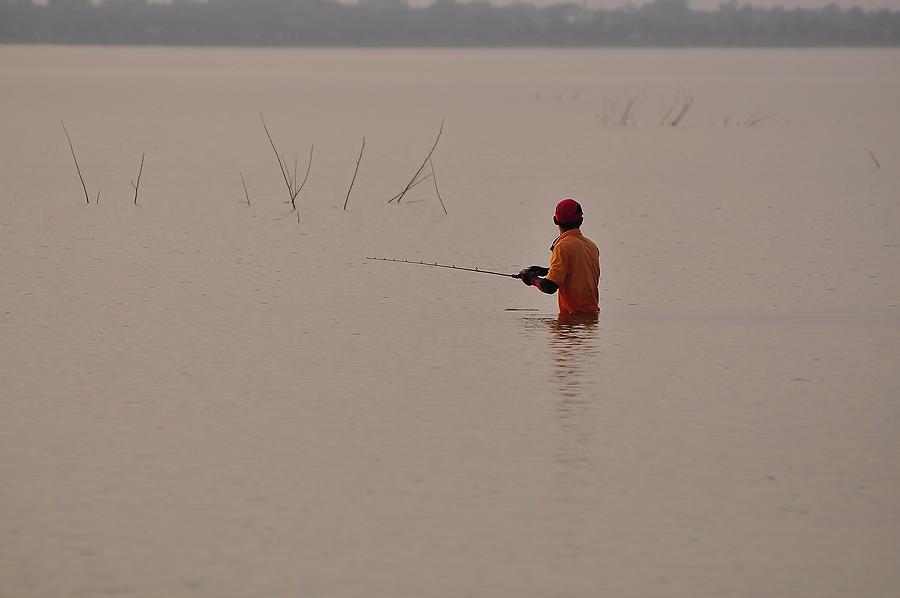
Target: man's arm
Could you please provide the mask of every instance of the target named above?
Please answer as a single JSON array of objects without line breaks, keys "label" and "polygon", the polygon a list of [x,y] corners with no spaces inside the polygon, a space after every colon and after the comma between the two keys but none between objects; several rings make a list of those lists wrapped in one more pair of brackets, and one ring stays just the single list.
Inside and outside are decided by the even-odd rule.
[{"label": "man's arm", "polygon": [[527,286],[534,286],[546,294],[554,294],[558,289],[558,285],[554,282],[540,276],[545,276],[549,271],[549,269],[541,266],[532,266],[519,272],[519,276]]},{"label": "man's arm", "polygon": [[556,283],[546,278],[534,277],[532,285],[534,286],[544,293],[548,294],[552,294],[556,293],[559,287]]}]

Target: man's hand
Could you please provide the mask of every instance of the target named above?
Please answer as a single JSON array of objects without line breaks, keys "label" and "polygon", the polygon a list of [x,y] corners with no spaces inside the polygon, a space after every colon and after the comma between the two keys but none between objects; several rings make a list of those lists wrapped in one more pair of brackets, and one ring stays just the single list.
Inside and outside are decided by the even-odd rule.
[{"label": "man's hand", "polygon": [[531,268],[526,268],[528,269],[523,269],[519,271],[518,276],[523,282],[526,286],[533,286],[533,281],[534,275],[530,269]]},{"label": "man's hand", "polygon": [[535,282],[534,281],[537,277],[546,275],[549,271],[549,269],[539,266],[534,265],[519,271],[519,277],[527,286],[534,286]]}]

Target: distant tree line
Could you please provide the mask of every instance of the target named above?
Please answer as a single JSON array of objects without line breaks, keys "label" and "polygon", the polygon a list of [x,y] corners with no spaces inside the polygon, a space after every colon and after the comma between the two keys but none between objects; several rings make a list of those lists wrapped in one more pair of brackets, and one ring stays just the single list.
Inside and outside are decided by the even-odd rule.
[{"label": "distant tree line", "polygon": [[28,0],[0,0],[0,43],[225,46],[462,47],[558,46],[562,47],[837,46],[900,46],[900,12],[885,10],[840,9],[833,5],[820,9],[759,9],[732,1],[711,12],[691,11],[686,0],[657,0],[639,7],[629,6],[616,9],[591,9],[572,3],[539,8],[525,3],[502,7],[481,1],[462,3],[455,0],[438,0],[427,7],[410,7],[405,0],[363,0],[353,6],[330,0],[175,0],[169,4],[149,3],[145,0],[106,0],[95,5],[89,0],[50,0],[43,6]]}]

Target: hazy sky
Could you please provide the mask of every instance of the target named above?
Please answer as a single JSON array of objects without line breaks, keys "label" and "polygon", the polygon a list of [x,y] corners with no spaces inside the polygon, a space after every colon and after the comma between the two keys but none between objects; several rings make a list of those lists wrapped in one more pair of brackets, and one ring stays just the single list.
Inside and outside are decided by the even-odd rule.
[{"label": "hazy sky", "polygon": [[[738,0],[739,5],[749,4],[756,7],[765,8],[775,7],[780,5],[786,9],[801,8],[822,8],[830,4],[834,4],[842,8],[851,8],[857,6],[867,10],[888,8],[893,11],[900,11],[900,0],[752,0],[748,1]],[[638,6],[649,3],[648,0],[595,0],[528,0],[528,2],[540,6],[544,6],[568,2],[582,2],[589,8],[603,8],[612,9],[621,7],[627,4]],[[727,0],[689,0],[689,4],[693,9],[702,10],[714,10]],[[431,4],[434,0],[407,0],[408,4],[415,6],[422,6]],[[490,0],[495,5],[505,5],[524,0]],[[152,2],[167,2],[172,0],[148,0]],[[340,0],[349,3],[355,3],[355,0]],[[38,0],[43,4],[47,0]]]},{"label": "hazy sky", "polygon": [[[756,0],[746,1],[738,0],[739,5],[749,4],[761,8],[769,8],[781,5],[784,9],[803,8],[823,8],[831,3],[843,8],[851,8],[857,6],[867,10],[886,8],[895,11],[900,11],[900,0]],[[572,2],[581,2],[589,8],[605,8],[612,9],[621,7],[630,3],[637,6],[649,3],[648,0],[633,0],[629,2],[625,0],[565,0]],[[688,0],[691,8],[699,10],[714,10],[727,0]],[[544,6],[562,3],[564,0],[529,0],[533,5]],[[409,5],[418,6],[431,4],[434,0],[408,0]],[[520,0],[490,0],[494,5],[508,5]]]},{"label": "hazy sky", "polygon": [[[781,6],[786,9],[801,8],[822,8],[830,4],[834,4],[842,8],[850,8],[858,6],[864,9],[880,9],[887,8],[891,10],[900,10],[900,0],[752,0],[748,2],[738,0],[739,5],[748,4],[755,7],[766,8]],[[722,0],[688,0],[691,8],[701,10],[713,10],[726,1]],[[614,8],[622,6],[627,3],[620,0],[587,0],[587,6],[593,8]],[[555,3],[548,0],[534,0],[533,4],[542,5]],[[645,1],[637,1],[631,3],[637,6],[648,3]]]}]

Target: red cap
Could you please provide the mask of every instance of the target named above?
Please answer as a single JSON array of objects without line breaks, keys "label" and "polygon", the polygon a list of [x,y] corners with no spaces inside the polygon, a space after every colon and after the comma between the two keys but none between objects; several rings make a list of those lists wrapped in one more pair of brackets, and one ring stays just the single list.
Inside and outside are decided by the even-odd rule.
[{"label": "red cap", "polygon": [[565,199],[558,203],[555,213],[555,217],[558,222],[562,224],[570,224],[576,222],[583,217],[582,209],[579,203],[573,199]]}]

